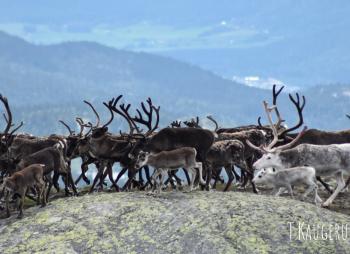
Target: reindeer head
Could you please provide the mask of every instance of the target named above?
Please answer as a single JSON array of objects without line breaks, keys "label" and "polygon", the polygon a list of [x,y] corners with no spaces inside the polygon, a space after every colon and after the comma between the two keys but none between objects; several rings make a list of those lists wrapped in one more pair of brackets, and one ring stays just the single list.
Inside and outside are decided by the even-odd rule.
[{"label": "reindeer head", "polygon": [[136,168],[140,168],[144,166],[148,163],[148,160],[150,153],[142,151],[140,151],[137,157],[135,165]]},{"label": "reindeer head", "polygon": [[2,184],[0,186],[0,193],[2,194],[6,191],[7,191],[11,192],[15,187],[15,183],[12,181],[11,181],[10,177],[5,177],[3,180]]},{"label": "reindeer head", "polygon": [[253,183],[258,184],[265,184],[271,180],[272,180],[273,176],[274,173],[275,175],[276,169],[272,167],[273,168],[263,168],[257,172],[257,173],[254,177],[252,181]]}]

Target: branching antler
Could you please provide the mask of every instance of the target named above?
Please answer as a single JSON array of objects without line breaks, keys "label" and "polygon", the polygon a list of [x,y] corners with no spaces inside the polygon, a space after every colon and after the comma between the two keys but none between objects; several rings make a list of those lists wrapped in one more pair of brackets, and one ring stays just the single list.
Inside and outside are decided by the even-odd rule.
[{"label": "branching antler", "polygon": [[184,121],[184,123],[187,127],[200,128],[202,127],[199,125],[199,119],[198,115],[195,119],[193,118],[189,121]]},{"label": "branching antler", "polygon": [[135,129],[132,122],[131,118],[127,117],[129,116],[125,114],[124,111],[129,111],[127,110],[131,107],[129,105],[125,108],[124,104],[123,104],[119,106],[120,110],[117,108],[117,104],[122,97],[122,95],[119,95],[115,100],[114,98],[107,104],[105,104],[109,109],[115,112],[123,117],[127,122],[129,126],[129,134],[130,136],[133,135]]},{"label": "branching antler", "polygon": [[[277,101],[278,97],[284,88],[284,86],[280,87],[276,92],[277,85],[275,83],[273,86],[272,92],[273,106],[275,106],[277,105]],[[281,117],[277,107],[275,109],[276,116],[277,114],[278,119],[281,119]],[[261,123],[261,118],[259,115],[258,120],[258,124],[261,128],[263,125]],[[278,125],[277,127],[277,131],[279,129],[280,125]],[[280,123],[284,122],[284,120],[280,120],[282,121],[278,124],[282,124]]]},{"label": "branching antler", "polygon": [[139,128],[136,124],[132,118],[129,113],[129,110],[131,106],[129,103],[126,107],[125,104],[121,104],[120,107],[120,108],[127,118],[129,119],[132,126],[134,130],[136,130],[137,133],[142,133],[142,129],[139,129]]},{"label": "branching antler", "polygon": [[[76,117],[76,121],[80,127],[80,131],[78,135],[79,137],[84,138],[88,136],[92,130],[93,126],[91,122],[87,122],[89,123],[85,124],[81,117]],[[83,135],[83,130],[84,132],[85,127],[89,129],[88,132]]]},{"label": "branching antler", "polygon": [[[147,102],[149,108],[147,109],[144,103],[142,101],[141,106],[143,111],[146,115],[147,116],[147,120],[144,119],[139,109],[137,109],[138,116],[131,118],[133,121],[141,124],[147,127],[148,130],[145,135],[147,136],[149,135],[158,128],[159,122],[159,116],[160,106],[156,107],[153,104],[151,98],[148,98],[146,102]],[[156,117],[156,121],[153,127],[152,125],[153,117],[153,113],[155,113]]]},{"label": "branching antler", "polygon": [[304,122],[303,119],[303,115],[302,113],[306,103],[305,96],[302,96],[302,100],[300,100],[300,97],[298,93],[296,93],[296,99],[290,94],[289,93],[289,98],[295,106],[297,110],[299,119],[299,122],[294,126],[285,130],[283,130],[280,134],[279,132],[279,136],[283,137],[286,134],[297,129],[302,126]]},{"label": "branching antler", "polygon": [[181,126],[181,121],[175,120],[177,121],[174,121],[169,125],[173,128],[180,128]]},{"label": "branching antler", "polygon": [[[307,129],[306,125],[303,130],[299,133],[295,139],[294,139],[289,143],[288,144],[273,148],[280,140],[278,138],[280,134],[278,132],[276,126],[279,126],[280,124],[283,120],[281,119],[279,114],[277,115],[278,119],[278,121],[276,125],[274,125],[272,120],[271,113],[274,109],[275,112],[278,112],[276,104],[269,108],[267,101],[263,101],[264,108],[271,128],[273,132],[273,139],[269,145],[267,146],[262,146],[258,147],[253,144],[248,140],[245,142],[253,149],[261,151],[263,153],[273,152],[277,150],[282,151],[287,149],[295,145],[305,132]],[[297,101],[293,100],[291,95],[290,97],[293,102],[301,112],[306,103],[304,101],[301,106],[299,96],[297,96]]]},{"label": "branching antler", "polygon": [[5,113],[3,113],[3,116],[6,122],[7,123],[4,131],[3,132],[4,135],[8,134],[9,131],[12,126],[12,114],[9,106],[8,101],[6,97],[3,97],[0,93],[0,99],[2,102],[5,108],[7,115],[7,117]]},{"label": "branching antler", "polygon": [[[3,133],[0,134],[0,138],[4,136],[12,136],[17,130],[23,126],[23,122],[22,122],[14,129],[9,133],[10,129],[15,125],[12,122],[12,114],[8,101],[8,99],[0,94],[0,99],[4,106],[7,114],[3,113],[3,116],[6,122],[6,126],[3,132]],[[7,141],[6,142],[7,144]]]},{"label": "branching antler", "polygon": [[268,121],[273,132],[273,139],[271,143],[267,146],[267,149],[271,149],[276,145],[279,140],[278,137],[278,133],[277,128],[276,126],[279,126],[282,121],[283,121],[278,114],[277,118],[278,116],[278,121],[276,125],[273,123],[271,115],[271,111],[274,110],[275,112],[279,111],[277,110],[277,106],[274,105],[274,106],[270,108],[268,107],[268,103],[265,101],[263,101],[264,108],[268,119]]}]

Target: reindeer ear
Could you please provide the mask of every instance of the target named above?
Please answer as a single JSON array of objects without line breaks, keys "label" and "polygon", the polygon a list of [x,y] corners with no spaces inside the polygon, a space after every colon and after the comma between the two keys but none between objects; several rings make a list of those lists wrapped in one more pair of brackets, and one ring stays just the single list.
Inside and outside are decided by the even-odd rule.
[{"label": "reindeer ear", "polygon": [[272,168],[273,172],[276,172],[276,169],[274,167]]}]

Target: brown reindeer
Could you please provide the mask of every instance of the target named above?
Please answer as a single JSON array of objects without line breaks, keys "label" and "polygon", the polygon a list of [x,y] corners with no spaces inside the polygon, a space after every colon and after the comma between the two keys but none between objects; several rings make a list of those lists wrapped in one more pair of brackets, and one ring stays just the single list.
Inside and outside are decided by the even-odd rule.
[{"label": "brown reindeer", "polygon": [[[62,149],[59,147],[48,147],[25,157],[21,159],[19,163],[17,164],[16,171],[19,171],[32,164],[41,164],[45,165],[44,174],[49,181],[49,186],[47,191],[46,198],[48,199],[49,195],[52,185],[57,184],[58,179],[60,175],[65,177],[65,189],[66,195],[70,195],[69,187],[72,187],[75,194],[77,194],[77,190],[74,184],[72,177],[70,168],[68,164],[64,158]],[[54,175],[52,181],[50,176],[53,171]],[[59,190],[58,186],[54,187]]]},{"label": "brown reindeer", "polygon": [[214,187],[217,181],[223,166],[228,176],[228,181],[224,191],[228,190],[234,178],[234,175],[238,175],[234,170],[234,165],[238,166],[243,170],[247,170],[248,166],[246,165],[245,154],[245,146],[242,141],[236,140],[225,140],[221,141],[218,141],[213,144],[210,149],[207,155],[207,160],[210,167],[212,167],[215,174],[215,182]]},{"label": "brown reindeer", "polygon": [[149,165],[154,167],[155,171],[152,177],[154,184],[158,176],[160,176],[160,183],[158,187],[158,192],[161,193],[161,188],[163,184],[163,178],[165,174],[169,171],[176,170],[181,167],[186,168],[191,174],[191,178],[190,191],[193,191],[194,182],[196,175],[196,169],[200,170],[199,171],[199,179],[202,184],[206,184],[202,177],[202,163],[196,161],[196,149],[189,147],[184,147],[176,149],[169,151],[164,151],[154,154],[147,152],[140,151],[137,157],[135,167],[140,168],[145,165]]},{"label": "brown reindeer", "polygon": [[33,164],[13,174],[9,177],[5,178],[3,183],[0,188],[0,190],[5,192],[7,217],[10,217],[9,200],[10,196],[19,195],[20,198],[19,207],[18,206],[19,211],[18,218],[23,218],[23,207],[25,195],[29,188],[36,188],[38,196],[37,202],[43,206],[47,205],[46,204],[45,191],[45,184],[43,180],[44,170],[45,165],[41,164]]}]

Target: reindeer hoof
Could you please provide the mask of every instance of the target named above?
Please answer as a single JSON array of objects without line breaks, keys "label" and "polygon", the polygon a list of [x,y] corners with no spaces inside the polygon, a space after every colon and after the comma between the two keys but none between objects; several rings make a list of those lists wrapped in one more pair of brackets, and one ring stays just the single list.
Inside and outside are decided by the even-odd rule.
[{"label": "reindeer hoof", "polygon": [[23,218],[23,214],[19,214],[17,217],[17,219],[22,219]]},{"label": "reindeer hoof", "polygon": [[325,208],[328,208],[330,205],[330,203],[324,202],[324,204],[323,202],[321,206]]}]

